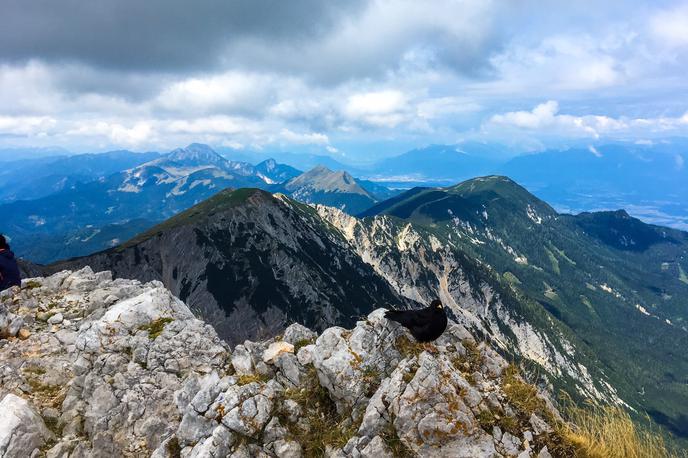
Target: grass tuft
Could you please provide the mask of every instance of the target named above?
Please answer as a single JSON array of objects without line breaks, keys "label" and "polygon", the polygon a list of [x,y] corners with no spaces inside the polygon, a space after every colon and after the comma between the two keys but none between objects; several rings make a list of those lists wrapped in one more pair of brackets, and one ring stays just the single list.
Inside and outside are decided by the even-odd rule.
[{"label": "grass tuft", "polygon": [[562,432],[565,438],[576,447],[579,456],[594,458],[671,458],[688,457],[688,452],[676,450],[666,442],[661,433],[656,429],[634,422],[626,410],[617,406],[596,406],[590,405],[585,408],[575,407],[567,409],[567,415],[570,421],[574,424],[575,428],[568,428]]},{"label": "grass tuft", "polygon": [[452,363],[470,383],[472,374],[480,370],[483,360],[483,359],[477,344],[470,340],[462,340],[462,345],[466,351],[465,355],[458,355],[458,354],[451,359]]},{"label": "grass tuft", "polygon": [[38,376],[44,375],[46,373],[46,369],[42,367],[38,366],[26,366],[22,368],[22,371],[27,374]]},{"label": "grass tuft", "polygon": [[505,370],[502,387],[510,402],[517,410],[525,416],[530,417],[531,414],[536,413],[541,416],[545,416],[549,420],[551,416],[544,400],[539,397],[536,388],[522,380],[518,367],[512,364]]},{"label": "grass tuft", "polygon": [[338,412],[335,403],[330,397],[327,389],[321,386],[314,367],[309,366],[305,387],[286,390],[284,394],[285,398],[295,401],[301,408],[304,422],[290,422],[287,413],[277,411],[276,414],[282,425],[286,427],[291,437],[302,444],[304,458],[324,457],[328,446],[338,449],[344,446],[354,435],[358,429],[360,421],[355,421],[351,416],[351,412]]},{"label": "grass tuft", "polygon": [[510,404],[516,412],[516,417],[500,417],[492,413],[481,413],[478,417],[480,424],[485,428],[496,425],[507,431],[518,433],[529,428],[528,419],[533,413],[546,420],[555,430],[535,437],[533,446],[537,449],[547,446],[550,453],[555,457],[608,458],[688,458],[688,453],[684,451],[680,452],[666,442],[660,431],[648,426],[649,420],[644,425],[634,421],[626,410],[617,406],[598,406],[591,403],[583,407],[574,406],[570,398],[563,399],[563,411],[569,422],[563,422],[554,416],[543,399],[538,396],[537,389],[522,379],[516,366],[512,364],[506,369],[502,382],[502,388]]},{"label": "grass tuft", "polygon": [[301,348],[311,344],[314,343],[314,339],[301,339],[294,343],[294,354],[298,353],[298,352]]},{"label": "grass tuft", "polygon": [[394,422],[394,416],[392,416],[384,429],[380,432],[380,436],[387,447],[395,458],[412,458],[416,457],[415,453],[401,441],[393,424]]},{"label": "grass tuft", "polygon": [[263,384],[270,380],[269,376],[257,373],[250,374],[243,374],[238,376],[237,383],[240,386],[247,385],[247,384],[255,382]]},{"label": "grass tuft", "polygon": [[33,280],[29,280],[31,281],[26,282],[22,288],[24,290],[30,290],[41,287],[41,284],[38,282]]},{"label": "grass tuft", "polygon": [[417,342],[411,340],[405,335],[401,335],[396,338],[394,345],[401,354],[406,357],[411,357],[420,355],[425,349],[423,345]]},{"label": "grass tuft", "polygon": [[163,332],[165,325],[174,321],[174,318],[165,317],[161,317],[147,324],[139,326],[139,330],[149,331],[148,332],[150,340],[155,340]]},{"label": "grass tuft", "polygon": [[370,398],[375,394],[381,383],[382,379],[382,375],[378,369],[371,367],[366,367],[362,369],[361,377],[366,385],[366,397]]},{"label": "grass tuft", "polygon": [[182,450],[178,439],[175,435],[167,442],[166,447],[169,458],[180,458]]}]

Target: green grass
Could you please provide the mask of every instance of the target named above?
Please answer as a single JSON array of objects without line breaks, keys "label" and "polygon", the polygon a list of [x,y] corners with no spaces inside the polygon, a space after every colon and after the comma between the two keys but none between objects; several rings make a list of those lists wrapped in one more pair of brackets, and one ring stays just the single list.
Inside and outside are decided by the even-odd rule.
[{"label": "green grass", "polygon": [[237,379],[237,384],[240,386],[246,385],[250,383],[254,383],[255,382],[263,384],[270,380],[269,376],[257,373],[253,373],[251,374],[247,374],[239,375]]},{"label": "green grass", "polygon": [[512,272],[507,271],[503,273],[504,280],[513,285],[520,285],[521,283],[517,276],[512,273]]},{"label": "green grass", "polygon": [[41,284],[38,282],[33,280],[29,280],[31,281],[26,282],[23,287],[22,289],[26,290],[30,290],[41,287]]},{"label": "green grass", "polygon": [[561,250],[555,246],[551,244],[550,243],[550,248],[556,252],[561,258],[565,260],[573,266],[577,266],[576,262],[569,258],[566,254],[564,250]]},{"label": "green grass", "polygon": [[301,422],[291,422],[285,412],[277,411],[276,414],[281,423],[288,431],[290,438],[298,441],[303,446],[303,456],[307,458],[324,457],[328,446],[337,449],[343,447],[356,432],[360,424],[360,419],[356,420],[351,417],[351,412],[338,412],[335,403],[330,397],[327,389],[321,386],[314,366],[308,366],[308,374],[305,378],[306,385],[302,387],[286,390],[284,394],[284,398],[293,400],[300,406],[303,419],[308,427],[304,428]]},{"label": "green grass", "polygon": [[26,366],[21,369],[24,373],[36,376],[45,375],[46,371],[43,367],[35,366]]},{"label": "green grass", "polygon": [[380,432],[380,436],[387,447],[395,458],[413,458],[417,456],[411,449],[407,447],[399,437],[394,425],[394,415],[392,414],[385,428]]},{"label": "green grass", "polygon": [[455,354],[451,359],[451,361],[454,366],[462,375],[465,378],[470,382],[472,381],[472,374],[480,370],[483,360],[483,359],[477,344],[475,342],[468,340],[461,341],[461,343],[465,350],[465,355]]},{"label": "green grass", "polygon": [[314,339],[301,339],[294,343],[294,354],[298,353],[299,350],[304,347],[313,343],[314,343]]},{"label": "green grass", "polygon": [[419,343],[410,339],[406,335],[402,335],[396,338],[394,346],[403,356],[407,357],[411,357],[420,355],[425,349],[422,344]]},{"label": "green grass", "polygon": [[174,318],[165,317],[161,317],[147,324],[139,326],[138,330],[148,331],[149,339],[154,340],[161,335],[164,329],[165,325],[174,321]]},{"label": "green grass", "polygon": [[121,251],[126,248],[131,247],[171,229],[184,226],[202,221],[215,214],[236,206],[243,203],[252,196],[259,196],[264,199],[275,199],[270,193],[256,188],[241,188],[234,190],[223,190],[212,197],[170,218],[158,225],[126,242],[115,249],[117,251]]},{"label": "green grass", "polygon": [[552,267],[552,270],[558,275],[560,275],[560,268],[558,259],[555,256],[548,248],[544,248]]}]

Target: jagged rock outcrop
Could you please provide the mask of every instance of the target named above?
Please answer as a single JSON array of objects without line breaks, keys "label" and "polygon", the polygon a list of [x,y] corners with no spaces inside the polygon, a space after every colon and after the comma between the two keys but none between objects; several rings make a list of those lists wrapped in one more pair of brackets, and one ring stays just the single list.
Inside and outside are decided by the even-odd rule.
[{"label": "jagged rock outcrop", "polygon": [[[22,415],[21,427],[33,435],[13,436],[17,422],[0,420],[0,446],[7,457],[31,455],[31,446],[47,457],[130,456],[176,457],[329,456],[333,457],[438,456],[546,456],[558,442],[554,429],[558,414],[485,342],[478,342],[465,327],[454,324],[435,344],[417,345],[403,328],[384,319],[383,310],[374,311],[352,329],[331,327],[319,335],[294,323],[282,335],[263,342],[246,341],[231,351],[211,326],[195,318],[186,306],[156,281],[144,284],[134,280],[112,279],[109,272],[94,273],[89,267],[77,272],[64,271],[49,277],[26,280],[21,288],[2,293],[0,301],[9,312],[21,317],[30,334],[26,340],[11,337],[0,340],[0,402],[17,406]],[[19,441],[26,441],[35,438],[19,451]]]},{"label": "jagged rock outcrop", "polygon": [[[4,402],[14,394],[30,401],[58,440],[49,450],[48,456],[114,456],[120,454],[139,456],[148,455],[175,426],[178,414],[172,399],[190,373],[201,374],[226,370],[228,360],[228,347],[217,336],[210,326],[194,318],[187,307],[156,282],[145,284],[128,280],[113,280],[109,272],[93,273],[89,267],[74,273],[65,271],[44,279],[25,280],[21,290],[11,290],[1,294],[2,305],[21,318],[30,333],[26,339],[0,340],[0,399]],[[15,455],[7,451],[4,456],[26,456],[27,450],[22,448]]]}]

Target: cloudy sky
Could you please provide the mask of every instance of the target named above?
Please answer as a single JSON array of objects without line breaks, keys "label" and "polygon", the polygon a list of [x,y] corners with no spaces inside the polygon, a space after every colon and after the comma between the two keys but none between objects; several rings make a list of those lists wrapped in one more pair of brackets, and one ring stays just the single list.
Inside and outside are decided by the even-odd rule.
[{"label": "cloudy sky", "polygon": [[112,149],[165,150],[194,141],[246,149],[316,150],[356,161],[401,152],[415,146],[476,140],[505,143],[523,150],[570,142],[618,140],[641,141],[688,134],[688,2],[672,1],[435,0],[310,1],[215,0],[191,2],[176,0],[61,0],[0,0],[0,147],[58,146],[79,152]]}]

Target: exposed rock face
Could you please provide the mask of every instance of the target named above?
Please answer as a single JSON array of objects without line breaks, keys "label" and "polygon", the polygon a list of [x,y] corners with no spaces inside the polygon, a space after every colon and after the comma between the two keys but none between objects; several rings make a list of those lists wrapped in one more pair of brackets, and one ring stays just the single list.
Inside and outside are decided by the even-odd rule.
[{"label": "exposed rock face", "polygon": [[[487,342],[477,342],[465,327],[453,324],[435,344],[417,345],[403,328],[384,319],[382,310],[376,310],[350,330],[337,327],[327,329],[319,336],[298,324],[290,325],[282,336],[262,342],[245,341],[231,352],[210,326],[193,317],[188,308],[157,282],[146,283],[112,278],[109,272],[94,273],[89,267],[77,272],[65,272],[25,282],[24,288],[1,296],[7,311],[23,318],[31,334],[27,340],[12,338],[0,340],[0,398],[3,404],[20,406],[22,424],[0,421],[0,447],[18,446],[11,432],[19,427],[32,434],[22,436],[28,445],[22,450],[37,448],[51,457],[122,456],[188,457],[251,456],[294,457],[317,454],[335,457],[380,456],[537,456],[551,442],[556,415],[542,399],[538,409],[525,410],[510,394],[510,386],[521,381]],[[59,323],[48,323],[58,312],[64,317]]]},{"label": "exposed rock face", "polygon": [[576,382],[574,389],[587,397],[621,403],[612,386],[601,382],[605,375],[597,374],[597,383],[591,376],[588,368],[578,361],[576,348],[554,324],[551,319],[537,321],[530,316],[525,316],[512,304],[505,303],[505,296],[495,289],[497,281],[490,282],[490,272],[450,244],[442,243],[433,235],[410,223],[396,221],[388,216],[377,216],[361,220],[331,207],[317,206],[318,213],[339,230],[366,263],[371,264],[377,273],[384,277],[401,295],[426,304],[438,296],[452,314],[454,319],[468,328],[491,336],[502,349],[529,359],[542,367],[553,378],[568,378]]},{"label": "exposed rock face", "polygon": [[[55,450],[71,450],[74,456],[116,456],[121,454],[143,456],[158,447],[180,419],[173,397],[190,375],[225,371],[228,361],[228,348],[217,336],[210,326],[194,318],[187,307],[156,282],[142,284],[138,281],[112,280],[109,272],[93,273],[88,267],[78,272],[61,272],[48,278],[25,281],[23,290],[2,296],[3,305],[24,319],[31,332],[27,340],[0,340],[0,398],[8,399],[13,393],[29,400],[59,437]],[[50,319],[58,315],[64,316],[59,323]],[[27,456],[25,447],[17,456]],[[55,456],[68,456],[58,452]]]},{"label": "exposed rock face", "polygon": [[[0,305],[0,338],[14,337],[17,336],[22,327],[24,322],[22,317],[8,311],[7,307],[1,304]],[[0,297],[4,296],[8,296],[18,288],[12,288],[12,290],[1,293]]]},{"label": "exposed rock face", "polygon": [[28,456],[45,444],[53,435],[47,428],[43,420],[34,410],[26,400],[13,394],[7,394],[0,402],[0,437],[0,456],[7,458]]}]

